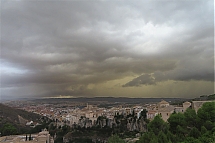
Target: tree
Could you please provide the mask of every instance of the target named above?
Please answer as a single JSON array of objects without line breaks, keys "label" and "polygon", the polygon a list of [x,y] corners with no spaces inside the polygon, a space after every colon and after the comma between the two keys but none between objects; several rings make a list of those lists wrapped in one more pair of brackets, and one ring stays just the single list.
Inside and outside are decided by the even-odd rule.
[{"label": "tree", "polygon": [[184,112],[184,116],[187,126],[192,127],[198,127],[198,117],[194,109],[189,108]]},{"label": "tree", "polygon": [[215,100],[215,94],[210,95],[208,96],[208,100]]},{"label": "tree", "polygon": [[168,121],[170,125],[170,130],[172,133],[176,133],[177,130],[176,129],[178,125],[182,127],[185,127],[186,124],[184,115],[182,113],[178,113],[176,114],[171,114],[171,115],[168,119]]},{"label": "tree", "polygon": [[[155,140],[158,140],[157,137],[155,135],[154,132],[150,131],[143,134],[143,135],[140,137],[139,141],[137,143],[149,143],[149,142],[152,142],[152,141],[154,142]],[[154,140],[154,141],[153,141]]]},{"label": "tree", "polygon": [[29,141],[31,141],[31,133],[29,136]]},{"label": "tree", "polygon": [[189,134],[190,137],[197,138],[201,135],[200,131],[195,127],[193,128],[192,129]]},{"label": "tree", "polygon": [[214,143],[213,140],[212,136],[210,135],[212,134],[207,134],[207,133],[203,135],[198,138],[200,142],[201,141],[203,143]]},{"label": "tree", "polygon": [[215,122],[215,102],[207,102],[202,105],[202,106],[197,112],[198,117],[201,119],[201,123],[205,123],[203,122],[208,121]]},{"label": "tree", "polygon": [[54,126],[54,124],[52,122],[50,126],[49,125],[49,130],[55,130],[57,126]]},{"label": "tree", "polygon": [[160,115],[159,115],[155,116],[155,117],[148,125],[148,130],[154,132],[155,135],[158,135],[161,130],[165,132],[168,130],[168,126],[167,123],[164,122]]},{"label": "tree", "polygon": [[207,129],[203,126],[201,128],[201,133],[202,135],[206,133],[207,133]]},{"label": "tree", "polygon": [[62,131],[64,135],[65,134],[69,132],[70,128],[69,126],[65,125],[62,127]]},{"label": "tree", "polygon": [[13,135],[18,133],[17,129],[12,125],[8,123],[4,125],[2,131],[2,135]]},{"label": "tree", "polygon": [[183,141],[185,137],[185,136],[187,133],[187,132],[184,128],[179,125],[176,127],[176,133],[177,141]]},{"label": "tree", "polygon": [[144,117],[143,118],[145,121],[147,117],[147,110],[145,109],[143,109],[140,114],[140,117]]},{"label": "tree", "polygon": [[192,137],[187,137],[184,142],[181,143],[201,143],[201,141],[199,141],[199,140]]},{"label": "tree", "polygon": [[214,125],[211,121],[207,120],[203,125],[205,126],[207,130],[212,130],[214,126]]},{"label": "tree", "polygon": [[120,136],[114,135],[109,138],[107,143],[125,143],[125,141],[120,138],[118,137]]},{"label": "tree", "polygon": [[173,134],[168,130],[167,134],[166,135],[169,141],[174,142],[178,142],[176,140],[176,136]]},{"label": "tree", "polygon": [[149,143],[158,143],[158,139],[159,138],[155,137],[154,138],[153,137]]},{"label": "tree", "polygon": [[161,143],[167,143],[168,141],[167,137],[161,130],[158,135],[158,142]]}]

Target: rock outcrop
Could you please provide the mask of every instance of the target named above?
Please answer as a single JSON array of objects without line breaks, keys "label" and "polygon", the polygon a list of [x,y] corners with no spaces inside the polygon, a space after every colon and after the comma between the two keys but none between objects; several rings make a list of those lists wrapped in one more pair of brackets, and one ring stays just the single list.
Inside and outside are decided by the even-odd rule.
[{"label": "rock outcrop", "polygon": [[19,123],[22,125],[27,125],[25,124],[29,121],[25,119],[19,115],[18,114]]},{"label": "rock outcrop", "polygon": [[146,123],[143,118],[136,119],[138,118],[134,117],[125,118],[127,117],[125,117],[123,118],[115,118],[111,119],[103,118],[98,118],[96,126],[98,126],[102,128],[106,126],[111,127],[109,128],[118,127],[126,127],[128,131],[135,131],[146,132]]},{"label": "rock outcrop", "polygon": [[86,127],[84,128],[92,127],[93,126],[92,122],[93,121],[88,119],[90,118],[82,117],[83,118],[79,119],[78,124],[78,126],[82,127],[80,128]]},{"label": "rock outcrop", "polygon": [[105,117],[98,117],[97,121],[93,121],[88,118],[84,117],[81,118],[75,126],[80,126],[82,129],[83,127],[86,128],[96,126],[102,128],[106,127],[113,128],[117,127],[122,128],[128,131],[133,131],[146,132],[146,123],[143,118],[136,119],[138,118],[134,116],[127,117],[121,116],[123,117],[114,117],[113,119],[109,119]]},{"label": "rock outcrop", "polygon": [[127,122],[127,129],[130,131],[136,131],[134,130],[142,132],[146,132],[146,123],[143,118],[137,119],[133,118],[129,118]]}]

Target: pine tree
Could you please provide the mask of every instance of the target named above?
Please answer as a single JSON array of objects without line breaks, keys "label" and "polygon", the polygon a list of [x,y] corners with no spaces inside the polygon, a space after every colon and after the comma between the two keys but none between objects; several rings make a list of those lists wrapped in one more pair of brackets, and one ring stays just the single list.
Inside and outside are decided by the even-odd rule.
[{"label": "pine tree", "polygon": [[31,141],[31,133],[29,136],[29,141]]},{"label": "pine tree", "polygon": [[161,143],[167,143],[168,141],[167,137],[161,130],[158,135],[158,142]]}]

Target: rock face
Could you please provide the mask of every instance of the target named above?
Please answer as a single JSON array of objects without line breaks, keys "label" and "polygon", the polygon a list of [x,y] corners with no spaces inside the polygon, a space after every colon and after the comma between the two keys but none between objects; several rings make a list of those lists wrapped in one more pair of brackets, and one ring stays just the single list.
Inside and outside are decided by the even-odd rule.
[{"label": "rock face", "polygon": [[135,131],[146,132],[146,123],[143,118],[138,119],[135,117],[131,117],[127,118],[123,118],[117,119],[119,118],[107,119],[99,119],[98,117],[97,123],[96,125],[102,128],[105,126],[107,126],[111,128],[116,127],[124,127],[129,131]]},{"label": "rock face", "polygon": [[108,127],[112,128],[114,124],[115,126],[116,124],[115,120],[111,119],[108,119],[107,124]]},{"label": "rock face", "polygon": [[137,126],[137,120],[134,118],[131,118],[127,119],[127,128],[129,131],[133,131],[137,130],[138,126],[137,128],[138,124]]},{"label": "rock face", "polygon": [[19,115],[18,114],[19,123],[22,125],[27,125],[25,124],[29,121],[25,119]]},{"label": "rock face", "polygon": [[108,120],[109,119],[102,119],[97,121],[99,126],[102,127],[106,126],[107,125],[108,127],[108,122],[107,124]]},{"label": "rock face", "polygon": [[138,119],[138,120],[134,118],[129,118],[127,122],[127,129],[130,131],[136,131],[134,130],[142,132],[146,132],[146,123],[143,118]]},{"label": "rock face", "polygon": [[146,132],[146,123],[143,118],[136,119],[138,118],[136,117],[123,117],[119,118],[115,117],[113,119],[109,119],[105,117],[99,117],[96,122],[95,120],[94,122],[88,118],[84,117],[83,117],[78,121],[77,125],[81,127],[81,128],[85,127],[86,128],[94,126],[97,126],[101,128],[106,127],[114,128],[115,127],[121,127],[126,130],[127,128],[127,131],[133,131]]},{"label": "rock face", "polygon": [[84,117],[80,119],[79,118],[78,125],[79,126],[82,128],[85,127],[85,128],[92,127],[93,126],[92,121],[93,120],[89,120],[89,118]]}]

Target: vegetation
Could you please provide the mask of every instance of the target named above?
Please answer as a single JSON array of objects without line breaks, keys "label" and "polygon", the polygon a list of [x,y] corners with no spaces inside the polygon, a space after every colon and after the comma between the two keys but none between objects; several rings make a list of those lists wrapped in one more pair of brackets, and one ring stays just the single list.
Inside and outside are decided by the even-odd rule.
[{"label": "vegetation", "polygon": [[213,95],[210,95],[206,98],[209,100],[215,100],[215,94],[211,94]]},{"label": "vegetation", "polygon": [[188,108],[185,112],[184,114],[180,113],[175,113],[170,116],[167,123],[165,123],[159,115],[154,118],[148,125],[148,132],[144,133],[140,138],[140,140],[136,142],[139,143],[215,143],[215,102],[208,102],[203,104],[203,106],[199,109],[197,113],[196,113],[194,109],[192,109]]},{"label": "vegetation", "polygon": [[107,140],[109,136],[110,137],[112,132],[111,128],[105,127],[104,128],[98,127],[86,128],[82,128],[79,126],[75,126],[72,128],[69,126],[65,125],[59,128],[58,128],[55,126],[50,124],[49,128],[50,134],[53,136],[56,132],[57,137],[55,140],[56,143],[62,143],[63,141],[63,136],[64,138],[66,137],[70,143],[76,142],[81,143],[92,143],[93,141],[97,141],[95,142],[100,143],[101,140]]},{"label": "vegetation", "polygon": [[120,136],[114,135],[109,138],[107,143],[125,143],[125,141],[120,138],[118,137]]},{"label": "vegetation", "polygon": [[194,101],[203,100],[215,100],[215,94],[210,94],[212,95],[203,95],[198,98],[193,99]]},{"label": "vegetation", "polygon": [[7,123],[4,125],[3,126],[1,129],[2,136],[3,135],[11,135],[19,133],[18,132],[16,128],[12,125],[9,123]]}]

